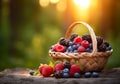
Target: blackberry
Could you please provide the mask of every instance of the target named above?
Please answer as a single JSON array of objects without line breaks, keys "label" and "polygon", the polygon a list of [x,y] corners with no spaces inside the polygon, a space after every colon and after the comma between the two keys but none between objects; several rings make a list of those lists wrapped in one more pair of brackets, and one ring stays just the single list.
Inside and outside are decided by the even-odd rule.
[{"label": "blackberry", "polygon": [[103,42],[103,38],[99,36],[96,37],[97,41],[97,46],[99,47]]},{"label": "blackberry", "polygon": [[69,44],[69,40],[67,40],[63,38],[62,37],[59,41],[59,45],[60,44],[64,46],[67,46],[68,48]]},{"label": "blackberry", "polygon": [[103,44],[98,47],[98,52],[105,52],[107,47],[105,44]]},{"label": "blackberry", "polygon": [[91,36],[87,34],[83,34],[85,35],[82,35],[82,40],[87,40],[90,44],[92,42],[91,37]]},{"label": "blackberry", "polygon": [[64,62],[63,66],[64,64],[64,68],[66,68],[70,69],[71,68],[71,64],[68,62]]},{"label": "blackberry", "polygon": [[58,71],[53,75],[57,78],[62,78],[63,76],[63,71],[61,70],[62,71]]},{"label": "blackberry", "polygon": [[109,47],[109,43],[105,41],[104,44],[108,47]]},{"label": "blackberry", "polygon": [[73,34],[70,36],[70,40],[73,41],[74,39],[75,38],[79,35],[77,34]]}]

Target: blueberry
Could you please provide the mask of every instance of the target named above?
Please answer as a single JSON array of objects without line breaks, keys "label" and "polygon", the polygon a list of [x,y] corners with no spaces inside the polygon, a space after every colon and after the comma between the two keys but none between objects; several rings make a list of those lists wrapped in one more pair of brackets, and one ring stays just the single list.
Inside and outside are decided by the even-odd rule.
[{"label": "blueberry", "polygon": [[88,48],[87,47],[86,52],[92,52],[92,49]]},{"label": "blueberry", "polygon": [[99,77],[99,73],[97,72],[93,72],[92,75],[92,77]]},{"label": "blueberry", "polygon": [[72,47],[74,50],[78,48],[78,46],[77,45],[73,45]]},{"label": "blueberry", "polygon": [[63,71],[58,71],[53,75],[57,78],[62,78],[63,76]]},{"label": "blueberry", "polygon": [[34,75],[34,71],[32,70],[30,70],[29,73],[30,75]]},{"label": "blueberry", "polygon": [[69,46],[72,46],[74,44],[71,40],[69,43]]},{"label": "blueberry", "polygon": [[72,46],[69,46],[68,49],[69,51],[73,51],[73,50]]},{"label": "blueberry", "polygon": [[81,75],[80,74],[76,72],[75,74],[74,72],[74,78],[80,78]]},{"label": "blueberry", "polygon": [[65,78],[69,78],[69,73],[63,73],[63,77]]},{"label": "blueberry", "polygon": [[72,52],[77,53],[78,53],[78,50],[75,50]]},{"label": "blueberry", "polygon": [[89,45],[90,50],[91,49],[93,48],[93,47],[91,43]]},{"label": "blueberry", "polygon": [[91,72],[87,72],[83,75],[87,78],[90,78],[91,76]]},{"label": "blueberry", "polygon": [[71,64],[69,62],[65,62],[63,63],[64,67],[65,68],[71,69],[69,68],[71,68]]},{"label": "blueberry", "polygon": [[106,51],[108,51],[112,49],[112,47],[110,46],[108,47],[106,47]]},{"label": "blueberry", "polygon": [[71,51],[67,49],[66,52],[70,52]]},{"label": "blueberry", "polygon": [[79,44],[75,45],[78,47],[81,45]]},{"label": "blueberry", "polygon": [[63,73],[69,73],[69,69],[67,68],[66,67],[63,71]]}]

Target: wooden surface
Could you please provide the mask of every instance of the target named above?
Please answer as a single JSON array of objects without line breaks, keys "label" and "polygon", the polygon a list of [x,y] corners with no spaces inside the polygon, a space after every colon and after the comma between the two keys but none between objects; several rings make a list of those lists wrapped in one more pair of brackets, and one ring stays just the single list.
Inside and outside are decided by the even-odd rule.
[{"label": "wooden surface", "polygon": [[30,69],[19,68],[15,68],[17,69],[7,69],[1,72],[0,73],[0,84],[120,84],[120,68],[115,68],[107,70],[103,70],[100,74],[100,77],[96,78],[83,78],[85,77],[79,78],[67,78],[57,79],[53,77],[46,77],[46,78],[39,76],[31,76],[28,74],[29,70]]}]

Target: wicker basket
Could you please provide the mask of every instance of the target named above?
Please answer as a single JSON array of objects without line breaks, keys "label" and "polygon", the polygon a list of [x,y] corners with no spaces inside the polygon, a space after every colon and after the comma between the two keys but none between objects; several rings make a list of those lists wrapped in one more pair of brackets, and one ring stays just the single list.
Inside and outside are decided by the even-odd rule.
[{"label": "wicker basket", "polygon": [[63,61],[66,60],[72,63],[76,63],[74,62],[79,61],[80,65],[81,63],[82,69],[84,72],[89,71],[101,71],[104,67],[107,62],[108,59],[111,54],[112,54],[113,50],[108,51],[104,52],[97,52],[97,42],[95,34],[93,30],[87,23],[79,21],[76,21],[78,22],[73,22],[75,23],[71,24],[66,33],[66,34],[65,38],[68,39],[75,25],[76,26],[77,24],[81,24],[83,25],[89,30],[92,40],[93,49],[92,53],[87,52],[79,53],[70,53],[64,52],[66,53],[58,52],[53,52],[49,51],[49,55],[55,60],[59,59]]}]

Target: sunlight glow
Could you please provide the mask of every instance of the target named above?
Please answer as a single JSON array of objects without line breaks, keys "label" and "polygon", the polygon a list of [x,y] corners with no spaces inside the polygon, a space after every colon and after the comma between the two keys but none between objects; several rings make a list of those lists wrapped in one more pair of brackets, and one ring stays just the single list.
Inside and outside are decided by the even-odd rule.
[{"label": "sunlight glow", "polygon": [[62,12],[64,12],[66,9],[66,4],[64,0],[60,0],[59,4],[58,2],[56,7],[57,9],[57,11]]},{"label": "sunlight glow", "polygon": [[59,0],[50,0],[51,3],[55,4],[59,2]]},{"label": "sunlight glow", "polygon": [[49,0],[39,0],[39,2],[40,6],[45,7],[47,7],[49,4]]},{"label": "sunlight glow", "polygon": [[90,0],[74,0],[74,3],[80,7],[82,9],[88,8],[90,4]]}]

